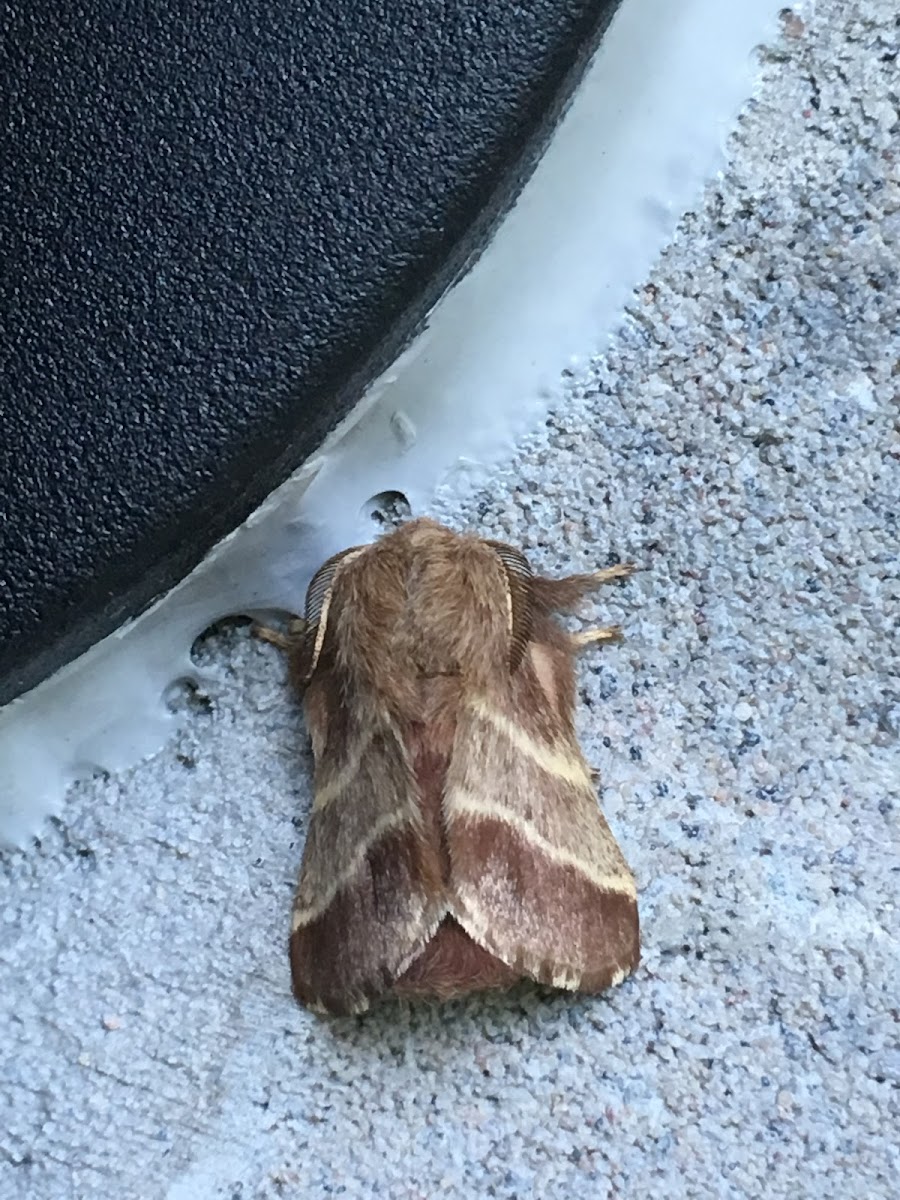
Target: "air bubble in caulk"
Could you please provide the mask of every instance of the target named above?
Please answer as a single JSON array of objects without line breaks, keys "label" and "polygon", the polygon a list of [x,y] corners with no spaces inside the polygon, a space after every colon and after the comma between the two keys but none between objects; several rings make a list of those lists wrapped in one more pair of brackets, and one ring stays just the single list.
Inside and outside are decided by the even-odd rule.
[{"label": "air bubble in caulk", "polygon": [[417,430],[415,424],[404,410],[395,410],[390,418],[390,428],[403,452],[408,450],[417,442]]},{"label": "air bubble in caulk", "polygon": [[410,519],[412,515],[411,506],[406,496],[400,491],[388,490],[371,497],[363,506],[362,511],[367,516],[377,525],[384,530],[397,527]]}]

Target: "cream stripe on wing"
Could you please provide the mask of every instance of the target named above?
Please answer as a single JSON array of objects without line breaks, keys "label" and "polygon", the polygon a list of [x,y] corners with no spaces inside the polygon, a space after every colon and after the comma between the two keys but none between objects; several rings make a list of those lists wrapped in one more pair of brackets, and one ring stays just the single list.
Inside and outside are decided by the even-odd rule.
[{"label": "cream stripe on wing", "polygon": [[412,789],[414,774],[405,742],[396,724],[383,713],[379,722],[370,726],[357,740],[349,752],[345,752],[346,762],[326,783],[316,787],[312,809],[314,813],[321,812],[337,799],[359,773],[363,763],[377,735],[389,736],[393,738],[396,747],[400,755]]},{"label": "cream stripe on wing", "polygon": [[353,748],[347,755],[346,760],[339,770],[324,784],[316,787],[312,809],[313,813],[319,813],[339,797],[359,773],[362,762],[372,742],[372,733],[370,730],[366,735],[358,739]]},{"label": "cream stripe on wing", "polygon": [[318,896],[315,904],[294,908],[292,920],[292,932],[316,919],[325,912],[338,893],[351,882],[360,869],[374,845],[388,832],[393,829],[411,825],[412,815],[408,809],[399,809],[384,815],[370,827],[368,838],[360,844],[344,870],[333,878],[329,887]]},{"label": "cream stripe on wing", "polygon": [[480,697],[476,697],[470,703],[469,708],[472,713],[489,724],[509,741],[513,747],[549,774],[594,794],[590,774],[584,763],[568,751],[554,749],[532,737],[515,722]]},{"label": "cream stripe on wing", "polygon": [[519,832],[529,843],[556,865],[574,867],[596,887],[635,899],[637,895],[635,883],[627,868],[620,872],[604,872],[596,870],[591,863],[579,855],[557,845],[542,835],[534,824],[498,802],[483,799],[461,788],[452,788],[447,797],[447,816],[452,820],[460,816],[467,816],[495,820]]}]

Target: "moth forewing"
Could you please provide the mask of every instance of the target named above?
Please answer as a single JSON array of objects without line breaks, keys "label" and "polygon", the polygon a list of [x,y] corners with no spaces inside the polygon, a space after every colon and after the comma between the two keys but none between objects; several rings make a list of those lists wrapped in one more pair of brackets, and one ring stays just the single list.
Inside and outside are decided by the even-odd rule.
[{"label": "moth forewing", "polygon": [[[470,935],[506,963],[537,981],[572,990],[602,991],[635,969],[639,954],[639,930],[634,879],[598,807],[590,771],[574,738],[573,719],[575,692],[571,653],[563,633],[544,617],[536,622],[531,648],[508,687],[499,687],[486,696],[470,696],[461,713],[453,755],[448,766],[445,799],[449,848],[454,867],[454,916]],[[502,769],[503,789],[496,788],[497,767]]]}]

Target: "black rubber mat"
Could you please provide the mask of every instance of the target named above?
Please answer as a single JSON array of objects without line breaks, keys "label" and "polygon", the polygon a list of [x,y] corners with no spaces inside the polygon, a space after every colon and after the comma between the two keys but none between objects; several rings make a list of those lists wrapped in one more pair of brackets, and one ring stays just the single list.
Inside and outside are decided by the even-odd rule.
[{"label": "black rubber mat", "polygon": [[32,3],[8,6],[0,19],[0,66],[6,97],[2,151],[2,387],[0,413],[0,703],[32,686],[172,586],[311,452],[400,348],[515,194],[615,9],[617,0],[381,0],[324,0],[135,5]]}]

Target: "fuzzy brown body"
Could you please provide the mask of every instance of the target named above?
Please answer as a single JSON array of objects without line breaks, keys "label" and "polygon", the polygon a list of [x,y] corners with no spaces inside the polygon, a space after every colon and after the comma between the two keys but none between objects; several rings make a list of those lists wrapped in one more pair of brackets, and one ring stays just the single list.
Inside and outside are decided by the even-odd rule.
[{"label": "fuzzy brown body", "polygon": [[606,578],[628,574],[628,567],[555,581],[533,577],[520,552],[419,519],[368,546],[351,550],[325,564],[309,588],[306,626],[292,647],[290,669],[303,695],[315,760],[315,796],[294,910],[290,953],[295,994],[305,1005],[333,1013],[360,1012],[384,992],[445,998],[484,988],[509,986],[524,977],[562,988],[598,992],[620,981],[637,966],[640,940],[634,879],[597,805],[590,774],[574,736],[575,642],[552,618]]}]

